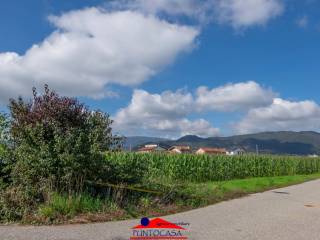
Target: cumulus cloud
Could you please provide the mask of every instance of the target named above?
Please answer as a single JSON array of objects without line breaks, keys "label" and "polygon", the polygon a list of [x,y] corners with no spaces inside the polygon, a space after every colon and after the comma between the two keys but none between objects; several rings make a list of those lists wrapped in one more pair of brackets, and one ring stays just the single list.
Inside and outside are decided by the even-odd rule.
[{"label": "cumulus cloud", "polygon": [[288,130],[297,131],[308,130],[312,131],[320,129],[320,106],[313,101],[305,101],[295,102],[284,100],[279,98],[275,98],[273,102],[270,106],[253,109],[251,109],[247,115],[240,123],[235,126],[237,133],[243,134],[248,133],[258,132],[265,131],[278,131],[283,130],[290,131]]},{"label": "cumulus cloud", "polygon": [[191,94],[181,91],[174,92],[168,91],[158,94],[151,94],[143,90],[135,90],[133,94],[131,102],[126,108],[120,109],[114,117],[115,123],[115,129],[120,132],[129,135],[141,134],[162,136],[169,137],[177,137],[182,135],[191,134],[202,136],[214,136],[219,133],[219,129],[212,127],[210,123],[203,119],[197,119],[193,121],[189,120],[186,116],[194,110],[194,101]]},{"label": "cumulus cloud", "polygon": [[[210,103],[203,103],[205,107],[200,110],[207,113],[211,111],[228,111],[242,109],[248,111],[244,118],[238,123],[233,125],[235,134],[243,134],[268,131],[320,131],[320,106],[313,101],[290,101],[279,98],[272,98],[275,94],[271,91],[262,88],[257,84],[253,82],[249,82],[223,86],[210,91],[206,88],[203,96],[208,98],[207,94],[212,94],[210,98],[215,99],[214,107],[217,102],[219,107],[212,108]],[[116,130],[123,134],[130,135],[134,135],[138,134],[168,137],[178,137],[183,135],[190,134],[207,137],[210,136],[216,136],[220,134],[220,129],[213,127],[211,123],[203,119],[190,120],[190,115],[199,111],[199,90],[195,96],[188,92],[179,90],[175,92],[167,91],[160,94],[152,94],[142,90],[135,90],[130,103],[127,107],[119,110],[114,117]],[[228,98],[247,91],[249,96],[251,88],[245,90],[235,85],[244,85],[244,89],[246,89],[246,85],[253,86],[257,89],[257,95],[247,98],[236,97],[231,99]],[[232,91],[228,91],[230,87],[234,87]],[[267,94],[267,98],[264,98],[263,94]]]},{"label": "cumulus cloud", "polygon": [[178,16],[180,15],[192,17],[199,17],[196,15],[202,14],[207,11],[205,7],[209,1],[187,0],[121,0],[112,3],[113,7],[120,9],[130,9],[136,11],[140,11],[148,14],[152,14],[156,15],[158,14],[165,13],[169,15],[174,15]]},{"label": "cumulus cloud", "polygon": [[282,0],[214,0],[214,12],[217,18],[220,23],[232,25],[231,26],[236,29],[241,28],[246,28],[252,26],[260,25],[264,25],[270,20],[282,14],[284,7]]},{"label": "cumulus cloud", "polygon": [[181,135],[192,134],[202,136],[215,136],[219,134],[219,129],[214,127],[207,121],[203,119],[197,119],[192,121],[188,118],[191,114],[200,112],[239,111],[245,111],[254,107],[260,107],[270,105],[276,95],[272,90],[263,88],[256,82],[251,81],[249,82],[231,84],[211,89],[210,90],[206,87],[199,87],[194,96],[189,92],[179,90],[175,92],[167,91],[160,94],[152,94],[143,90],[135,90],[130,103],[127,107],[119,110],[114,117],[115,121],[115,128],[120,132],[131,135],[140,134],[156,135],[176,137]]},{"label": "cumulus cloud", "polygon": [[237,29],[241,28],[241,29],[253,26],[264,25],[272,19],[282,14],[284,9],[284,5],[283,0],[200,0],[202,1],[196,0],[120,0],[115,2],[111,5],[119,9],[129,9],[142,12],[148,14],[160,15],[165,14],[168,16],[183,16],[198,20],[200,24],[209,22],[216,20],[222,24],[230,25]]},{"label": "cumulus cloud", "polygon": [[217,88],[209,89],[206,87],[199,87],[196,92],[197,96],[196,101],[197,106],[200,111],[222,111],[226,112],[235,111],[241,111],[256,107],[266,106],[272,103],[273,99],[278,95],[271,90],[264,88],[254,81],[245,82],[232,84],[228,84]]},{"label": "cumulus cloud", "polygon": [[147,80],[173,61],[178,54],[192,49],[195,39],[199,33],[197,28],[173,24],[154,16],[139,13],[131,11],[117,11],[109,12],[96,8],[89,8],[81,10],[72,11],[58,16],[50,16],[50,21],[57,29],[40,43],[33,45],[23,56],[13,52],[0,53],[0,102],[6,103],[9,97],[17,96],[17,94],[26,95],[32,86],[39,86],[47,83],[51,87],[64,94],[76,96],[104,97],[109,94],[108,89],[109,84],[117,84],[127,86],[139,84]]}]

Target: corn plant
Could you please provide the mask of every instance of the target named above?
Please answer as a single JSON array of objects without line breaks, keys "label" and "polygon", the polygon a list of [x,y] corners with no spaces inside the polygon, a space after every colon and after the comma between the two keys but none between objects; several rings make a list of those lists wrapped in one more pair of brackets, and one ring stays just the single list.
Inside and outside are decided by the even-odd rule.
[{"label": "corn plant", "polygon": [[[189,181],[193,182],[220,181],[253,177],[283,176],[287,175],[306,174],[310,174],[320,172],[320,158],[311,158],[295,156],[258,155],[227,156],[223,155],[206,155],[184,154],[147,153],[146,154],[138,153],[123,153],[109,153],[106,155],[109,163],[114,163],[121,166],[135,166],[136,168],[126,169],[128,175],[138,172],[142,181],[178,181],[182,182]],[[143,170],[138,168],[143,166]]]}]

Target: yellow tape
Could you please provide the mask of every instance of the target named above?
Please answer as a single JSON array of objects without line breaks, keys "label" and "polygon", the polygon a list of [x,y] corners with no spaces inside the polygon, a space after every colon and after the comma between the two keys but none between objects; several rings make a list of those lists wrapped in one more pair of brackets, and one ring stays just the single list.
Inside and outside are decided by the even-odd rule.
[{"label": "yellow tape", "polygon": [[109,183],[102,183],[98,182],[86,181],[86,182],[97,185],[111,187],[125,189],[136,191],[149,193],[160,194],[165,194],[162,192],[152,190],[148,190],[134,187],[118,185],[113,184]]}]

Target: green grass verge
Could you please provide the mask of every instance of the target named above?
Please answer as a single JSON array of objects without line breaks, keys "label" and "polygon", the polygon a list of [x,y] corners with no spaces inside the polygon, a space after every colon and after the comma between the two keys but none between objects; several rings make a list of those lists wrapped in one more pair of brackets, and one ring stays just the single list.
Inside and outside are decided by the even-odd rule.
[{"label": "green grass verge", "polygon": [[105,213],[118,210],[118,206],[113,202],[107,199],[103,199],[91,196],[87,194],[82,194],[74,196],[63,195],[55,193],[51,193],[46,203],[39,206],[37,216],[39,222],[52,222],[64,220],[71,219],[78,215],[90,213],[91,214]]},{"label": "green grass verge", "polygon": [[[209,205],[215,203],[247,195],[247,194],[261,192],[272,189],[301,183],[320,178],[320,173],[316,174],[275,177],[264,177],[225,181],[221,182],[191,183],[178,184],[173,195],[168,203],[161,203],[154,197],[150,196],[138,198],[135,203],[127,204],[126,206],[120,207],[113,201],[107,199],[95,198],[85,194],[75,196],[59,195],[55,193],[51,194],[46,203],[40,206],[35,218],[31,218],[29,222],[38,223],[89,222],[117,220],[132,218],[137,218],[143,216],[158,216],[175,213]],[[171,184],[171,187],[176,185]]]},{"label": "green grass verge", "polygon": [[183,189],[183,194],[187,195],[194,199],[198,200],[199,204],[202,205],[209,204],[242,196],[252,193],[262,192],[268,190],[297,184],[316,179],[320,178],[320,173],[316,173],[318,174],[304,175],[287,176],[273,177],[267,177],[251,178],[238,180],[234,180],[219,182],[209,182],[203,183],[187,184],[184,190]]}]

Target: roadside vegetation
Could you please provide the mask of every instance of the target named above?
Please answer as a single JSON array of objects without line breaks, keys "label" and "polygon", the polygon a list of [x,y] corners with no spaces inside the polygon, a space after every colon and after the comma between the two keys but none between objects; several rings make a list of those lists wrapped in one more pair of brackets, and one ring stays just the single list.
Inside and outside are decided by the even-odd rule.
[{"label": "roadside vegetation", "polygon": [[199,207],[251,193],[308,181],[320,177],[320,158],[245,155],[236,157],[183,154],[155,154],[125,153],[121,152],[122,137],[113,135],[109,115],[100,111],[92,111],[74,98],[62,97],[45,86],[44,93],[39,95],[33,88],[33,99],[26,101],[21,98],[9,100],[9,114],[0,114],[0,223],[16,222],[40,224],[102,221],[143,216],[156,216]]}]

